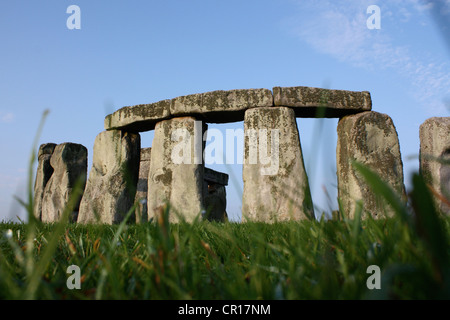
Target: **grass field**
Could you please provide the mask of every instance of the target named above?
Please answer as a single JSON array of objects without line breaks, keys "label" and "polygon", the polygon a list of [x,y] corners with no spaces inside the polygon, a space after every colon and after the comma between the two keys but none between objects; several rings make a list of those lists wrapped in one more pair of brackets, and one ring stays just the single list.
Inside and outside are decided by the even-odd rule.
[{"label": "grass field", "polygon": [[[450,298],[449,257],[448,236],[450,232],[450,219],[441,217],[427,209],[425,219],[417,214],[387,219],[373,220],[308,221],[270,224],[258,223],[213,223],[207,222],[168,224],[168,209],[158,222],[139,225],[89,226],[63,223],[51,224],[30,223],[26,224],[0,224],[0,299],[446,299]],[[370,265],[378,265],[381,271],[381,289],[369,290],[366,283],[371,274],[366,271]],[[72,275],[66,271],[70,265],[79,265],[81,273],[81,289],[67,289],[66,281]]]}]

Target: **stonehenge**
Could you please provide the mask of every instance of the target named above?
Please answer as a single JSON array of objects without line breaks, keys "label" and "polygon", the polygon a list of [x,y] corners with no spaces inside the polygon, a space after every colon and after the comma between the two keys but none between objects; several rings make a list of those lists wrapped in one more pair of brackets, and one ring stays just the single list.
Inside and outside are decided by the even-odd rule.
[{"label": "stonehenge", "polygon": [[295,115],[292,109],[285,107],[265,107],[261,108],[253,108],[246,111],[244,125],[245,138],[244,143],[244,154],[243,177],[244,182],[243,199],[243,220],[271,222],[293,220],[310,219],[314,217],[314,212],[308,180],[304,166],[301,148]]},{"label": "stonehenge", "polygon": [[148,177],[150,168],[151,152],[151,148],[141,148],[140,153],[140,158],[138,178],[138,182],[137,182],[135,199],[134,203],[136,204],[136,223],[142,223],[148,220],[147,200],[148,186]]},{"label": "stonehenge", "polygon": [[196,148],[195,136],[202,136],[203,126],[197,129],[195,119],[191,117],[179,117],[161,121],[156,124],[154,137],[152,145],[151,159],[148,180],[148,196],[147,200],[148,216],[151,219],[164,205],[169,204],[172,211],[169,222],[176,222],[180,221],[181,215],[184,220],[190,222],[194,221],[201,213],[204,209],[203,200],[203,174],[204,166],[201,160],[202,144]]},{"label": "stonehenge", "polygon": [[56,146],[56,144],[52,143],[47,143],[41,145],[38,152],[38,164],[35,182],[34,189],[34,199],[33,214],[36,219],[41,220],[42,218],[42,204],[44,193],[45,188],[48,182],[54,171],[53,167],[51,166],[50,161],[51,157]]},{"label": "stonehenge", "polygon": [[[363,217],[379,218],[392,215],[390,209],[376,197],[352,165],[353,160],[362,163],[374,171],[400,195],[404,197],[403,167],[396,129],[390,116],[373,111],[370,93],[365,91],[334,90],[299,86],[267,89],[250,89],[222,90],[192,94],[150,103],[124,107],[104,117],[104,130],[95,139],[92,168],[86,180],[86,149],[72,144],[45,144],[41,146],[35,184],[34,215],[43,221],[50,222],[58,220],[65,205],[76,178],[85,182],[85,190],[80,203],[75,205],[72,219],[80,223],[120,223],[128,212],[134,214],[130,220],[137,223],[152,221],[163,207],[170,206],[170,222],[175,223],[182,221],[191,222],[199,220],[226,221],[226,189],[229,175],[204,167],[205,138],[208,123],[223,123],[244,121],[244,143],[242,221],[256,221],[269,223],[294,220],[315,219],[308,178],[304,164],[300,140],[302,128],[297,127],[296,118],[306,117],[339,118],[336,156],[339,201],[346,217],[353,218],[357,203],[362,203]],[[421,153],[421,171],[431,186],[441,194],[449,193],[450,170],[441,162],[433,162],[433,157],[450,158],[449,119],[445,118],[431,118],[420,127]],[[141,148],[140,133],[155,130],[151,148]],[[450,208],[441,203],[441,207],[448,212]]]},{"label": "stonehenge", "polygon": [[[205,210],[205,218],[209,220],[223,222],[228,219],[226,211],[226,192],[225,188],[228,183],[228,175],[205,167],[204,169],[203,184],[203,198]],[[138,180],[135,200],[136,208],[136,223],[142,223],[149,220],[147,207],[148,185],[148,179],[150,170],[151,152],[151,148],[142,148],[139,169],[139,180]]]},{"label": "stonehenge", "polygon": [[[55,146],[47,145],[42,145],[39,153],[41,157],[47,152],[54,148],[50,158],[50,165],[53,171],[45,186],[42,196],[42,202],[41,209],[37,208],[36,212],[40,212],[42,222],[55,222],[62,218],[63,210],[70,210],[68,213],[70,221],[76,222],[77,220],[79,206],[81,199],[81,195],[86,183],[87,169],[87,150],[83,145],[72,143],[63,143]],[[36,178],[36,186],[39,190],[40,184]],[[35,190],[35,195],[40,193]]]},{"label": "stonehenge", "polygon": [[344,213],[353,219],[358,199],[363,202],[363,212],[375,218],[382,216],[393,216],[392,208],[376,197],[362,176],[352,167],[352,161],[357,161],[365,165],[391,186],[399,195],[405,195],[405,189],[403,179],[403,166],[400,153],[400,148],[397,133],[391,118],[387,115],[372,111],[367,111],[358,114],[346,116],[339,120],[337,129],[338,137],[336,159],[337,163],[338,195]]},{"label": "stonehenge", "polygon": [[204,218],[211,221],[223,222],[228,221],[228,216],[226,210],[226,188],[225,188],[228,184],[229,175],[204,167],[204,176],[203,183],[204,187],[203,191],[204,199],[205,214]]},{"label": "stonehenge", "polygon": [[420,127],[420,172],[431,189],[435,199],[436,209],[448,215],[450,214],[450,152],[450,117],[433,117],[426,120]]},{"label": "stonehenge", "polygon": [[135,198],[138,176],[140,153],[140,135],[119,130],[102,131],[96,138],[94,143],[93,162],[92,166],[81,203],[78,220],[79,223],[101,223],[112,224],[122,222],[128,212],[133,206]]},{"label": "stonehenge", "polygon": [[221,123],[243,121],[245,109],[256,107],[269,107],[273,105],[273,99],[271,91],[267,89],[240,89],[226,91],[220,90],[199,94],[195,94],[179,97],[169,100],[163,100],[158,102],[128,107],[123,107],[105,118],[104,125],[106,130],[119,129],[135,132],[139,132],[153,130],[158,122],[171,118],[186,116],[192,116],[199,120],[212,123]]},{"label": "stonehenge", "polygon": [[327,90],[318,88],[304,87],[273,87],[274,106],[285,106],[293,109],[297,117],[322,117],[339,118],[347,115],[371,110],[372,106],[370,93],[366,91],[359,92],[343,90]]}]

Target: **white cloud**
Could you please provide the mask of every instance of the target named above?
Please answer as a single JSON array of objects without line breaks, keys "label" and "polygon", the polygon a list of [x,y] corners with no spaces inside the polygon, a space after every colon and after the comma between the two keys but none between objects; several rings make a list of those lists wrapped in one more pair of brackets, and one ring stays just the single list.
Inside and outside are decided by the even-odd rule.
[{"label": "white cloud", "polygon": [[[291,19],[288,23],[290,30],[298,37],[317,51],[331,56],[339,61],[371,70],[392,70],[407,79],[411,85],[411,92],[418,101],[430,108],[433,113],[445,113],[444,97],[450,97],[450,64],[446,61],[440,61],[432,56],[424,57],[422,53],[411,50],[412,44],[401,38],[393,38],[392,32],[383,32],[383,19],[395,27],[402,28],[404,24],[413,19],[414,22],[424,21],[434,4],[420,0],[392,0],[388,2],[380,2],[372,0],[366,0],[354,2],[346,1],[325,1],[303,0],[296,2],[299,9],[299,15]],[[381,30],[367,30],[366,21],[369,16],[366,12],[367,7],[373,4],[380,5],[382,16]]]},{"label": "white cloud", "polygon": [[11,112],[1,112],[0,110],[0,122],[5,123],[10,123],[14,121],[15,115]]}]

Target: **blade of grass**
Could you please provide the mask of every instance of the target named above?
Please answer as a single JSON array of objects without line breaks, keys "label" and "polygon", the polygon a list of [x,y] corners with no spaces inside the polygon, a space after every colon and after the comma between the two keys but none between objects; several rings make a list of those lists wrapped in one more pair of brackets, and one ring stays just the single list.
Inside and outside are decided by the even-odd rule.
[{"label": "blade of grass", "polygon": [[413,176],[413,189],[411,196],[412,205],[415,213],[415,225],[417,232],[425,241],[431,253],[435,267],[440,275],[439,277],[442,277],[442,268],[448,264],[448,241],[447,236],[443,227],[443,224],[435,207],[433,199],[425,182],[422,176],[415,174]]},{"label": "blade of grass", "polygon": [[[66,206],[61,215],[60,220],[56,223],[54,228],[53,228],[51,236],[43,252],[39,261],[34,265],[32,270],[29,270],[28,279],[28,285],[25,294],[25,299],[35,299],[41,278],[50,263],[57,248],[59,240],[64,233],[69,221],[70,214],[71,214],[79,201],[83,191],[83,182],[79,179],[75,184],[73,191]],[[31,251],[29,256],[27,256],[27,260],[35,261]],[[31,241],[30,250],[33,250],[34,245]]]}]

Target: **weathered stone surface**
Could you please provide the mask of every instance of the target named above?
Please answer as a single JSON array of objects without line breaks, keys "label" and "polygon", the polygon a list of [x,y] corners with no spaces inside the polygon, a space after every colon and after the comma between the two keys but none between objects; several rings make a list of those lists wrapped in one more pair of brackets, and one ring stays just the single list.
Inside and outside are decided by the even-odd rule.
[{"label": "weathered stone surface", "polygon": [[227,174],[210,169],[205,167],[204,170],[204,180],[209,183],[219,184],[224,186],[228,185],[229,176]]},{"label": "weathered stone surface", "polygon": [[337,149],[337,162],[338,196],[341,202],[342,208],[346,216],[353,218],[356,206],[356,201],[363,200],[363,218],[369,214],[375,218],[389,216],[393,214],[392,208],[379,199],[373,192],[360,174],[353,168],[352,161],[354,160],[363,164],[376,173],[397,192],[404,197],[405,191],[403,177],[403,168],[397,132],[391,118],[387,115],[370,111],[344,117],[339,121],[337,129],[338,136]]},{"label": "weathered stone surface", "polygon": [[[74,188],[79,181],[81,189],[84,189],[86,181],[87,169],[87,150],[83,145],[72,143],[64,143],[56,146],[50,160],[50,164],[54,171],[45,187],[42,202],[42,213],[41,217],[43,222],[54,222],[59,220],[73,194]],[[81,196],[73,202],[75,203],[70,219],[72,221],[76,221]]]},{"label": "weathered stone surface", "polygon": [[[450,161],[450,117],[434,117],[426,120],[420,127],[420,170],[422,175],[431,188],[446,199],[450,199],[450,165],[445,163],[439,162],[438,158],[446,161]],[[435,195],[436,207],[446,214],[450,214],[450,207]]]},{"label": "weathered stone surface", "polygon": [[205,121],[213,123],[220,123],[236,121],[243,121],[245,110],[255,107],[266,107],[273,105],[273,100],[272,93],[267,89],[237,89],[227,91],[221,90],[179,97],[172,100],[170,111],[172,116],[189,115],[195,115]]},{"label": "weathered stone surface", "polygon": [[[191,117],[181,117],[162,121],[156,125],[153,139],[148,184],[148,213],[149,219],[155,217],[163,206],[168,202],[171,209],[170,222],[178,222],[179,218],[177,214],[183,217],[184,221],[191,222],[204,211],[203,200],[203,180],[204,166],[201,160],[202,142],[202,133],[205,128],[198,128],[195,123],[195,119]],[[196,145],[195,136],[200,142],[200,154],[197,154],[198,149]],[[176,132],[185,134],[181,139],[176,136],[172,137]]]},{"label": "weathered stone surface", "polygon": [[125,216],[133,205],[135,197],[139,166],[140,152],[140,135],[119,130],[103,131],[97,136],[94,143],[93,162],[89,177],[81,204],[78,220],[79,223],[95,223],[114,224],[122,222]]},{"label": "weathered stone surface", "polygon": [[204,168],[204,200],[205,212],[206,216],[204,217],[210,221],[215,221],[224,222],[228,220],[226,209],[226,189],[225,187],[228,183],[228,175],[208,168]]},{"label": "weathered stone surface", "polygon": [[106,130],[117,129],[122,129],[131,132],[137,132],[153,130],[156,123],[161,120],[169,118],[170,114],[170,110],[171,100],[164,100],[149,104],[143,104],[134,106],[124,107],[105,117],[104,126]]},{"label": "weathered stone surface", "polygon": [[172,103],[170,107],[170,115],[177,116],[189,115],[194,116],[206,122],[217,123],[232,122],[244,120],[244,114],[246,109],[257,107],[269,107],[273,105],[273,101],[272,92],[267,89],[238,89],[234,90],[220,90],[188,95],[172,99]]},{"label": "weathered stone surface", "polygon": [[359,92],[342,90],[335,90],[307,87],[300,86],[298,87],[273,87],[274,106],[284,106],[293,108],[297,117],[341,117],[347,115],[365,111],[370,111],[372,107],[370,93],[366,91]]},{"label": "weathered stone surface", "polygon": [[38,152],[38,161],[41,157],[42,156],[54,154],[53,153],[56,146],[56,144],[54,143],[47,143],[45,144],[41,144],[39,149]]},{"label": "weathered stone surface", "polygon": [[[105,118],[105,130],[120,129],[132,132],[137,132],[153,130],[157,122],[175,117],[186,116],[192,116],[209,123],[221,123],[242,121],[246,110],[251,108],[277,106],[293,107],[297,117],[339,117],[360,112],[371,110],[371,100],[370,93],[366,91],[359,92],[342,90],[334,90],[306,87],[273,87],[273,93],[267,89],[248,89],[220,90],[203,93],[182,96],[169,100],[164,100],[153,103],[121,108]],[[320,107],[325,107],[322,111]]]},{"label": "weathered stone surface", "polygon": [[194,116],[206,122],[215,123],[220,123],[242,121],[244,117],[245,110],[256,107],[268,107],[273,105],[273,99],[271,91],[267,89],[237,89],[233,90],[218,90],[199,94],[195,94],[179,97],[172,99],[172,103],[170,109],[171,116],[178,116],[189,115]]},{"label": "weathered stone surface", "polygon": [[273,99],[271,91],[267,89],[238,89],[226,91],[222,90],[182,96],[169,100],[165,100],[154,103],[127,107],[126,106],[105,117],[104,126],[106,130],[117,129],[121,129],[132,132],[137,132],[153,130],[157,122],[175,117],[186,116],[192,116],[207,122],[216,123],[220,123],[242,121],[244,118],[244,113],[247,108],[273,106]]},{"label": "weathered stone surface", "polygon": [[38,153],[38,163],[36,176],[34,188],[34,209],[33,207],[34,216],[39,220],[41,220],[42,210],[42,203],[45,187],[54,171],[50,163],[51,157],[56,146],[56,144],[52,143],[47,143],[40,146]]},{"label": "weathered stone surface", "polygon": [[268,108],[255,108],[247,110],[245,114],[244,129],[245,134],[243,176],[244,183],[242,217],[243,221],[255,221],[270,222],[307,219],[314,218],[314,213],[308,180],[304,166],[299,135],[295,115],[293,109],[282,107],[270,107]]},{"label": "weathered stone surface", "polygon": [[173,116],[188,115],[199,114],[203,112],[203,106],[202,102],[203,98],[203,94],[192,94],[190,95],[182,96],[175,98],[171,100],[170,110],[170,114]]},{"label": "weathered stone surface", "polygon": [[141,153],[139,169],[139,174],[135,199],[135,203],[137,203],[136,214],[136,222],[138,223],[147,222],[148,220],[147,202],[148,190],[148,179],[150,167],[151,155],[151,148],[142,148]]},{"label": "weathered stone surface", "polygon": [[238,89],[236,90],[229,90],[227,91],[221,90],[204,93],[202,96],[202,114],[204,121],[214,123],[221,123],[241,121],[244,120],[245,110],[256,107],[268,107],[273,106],[273,99],[272,92],[267,89]]}]

